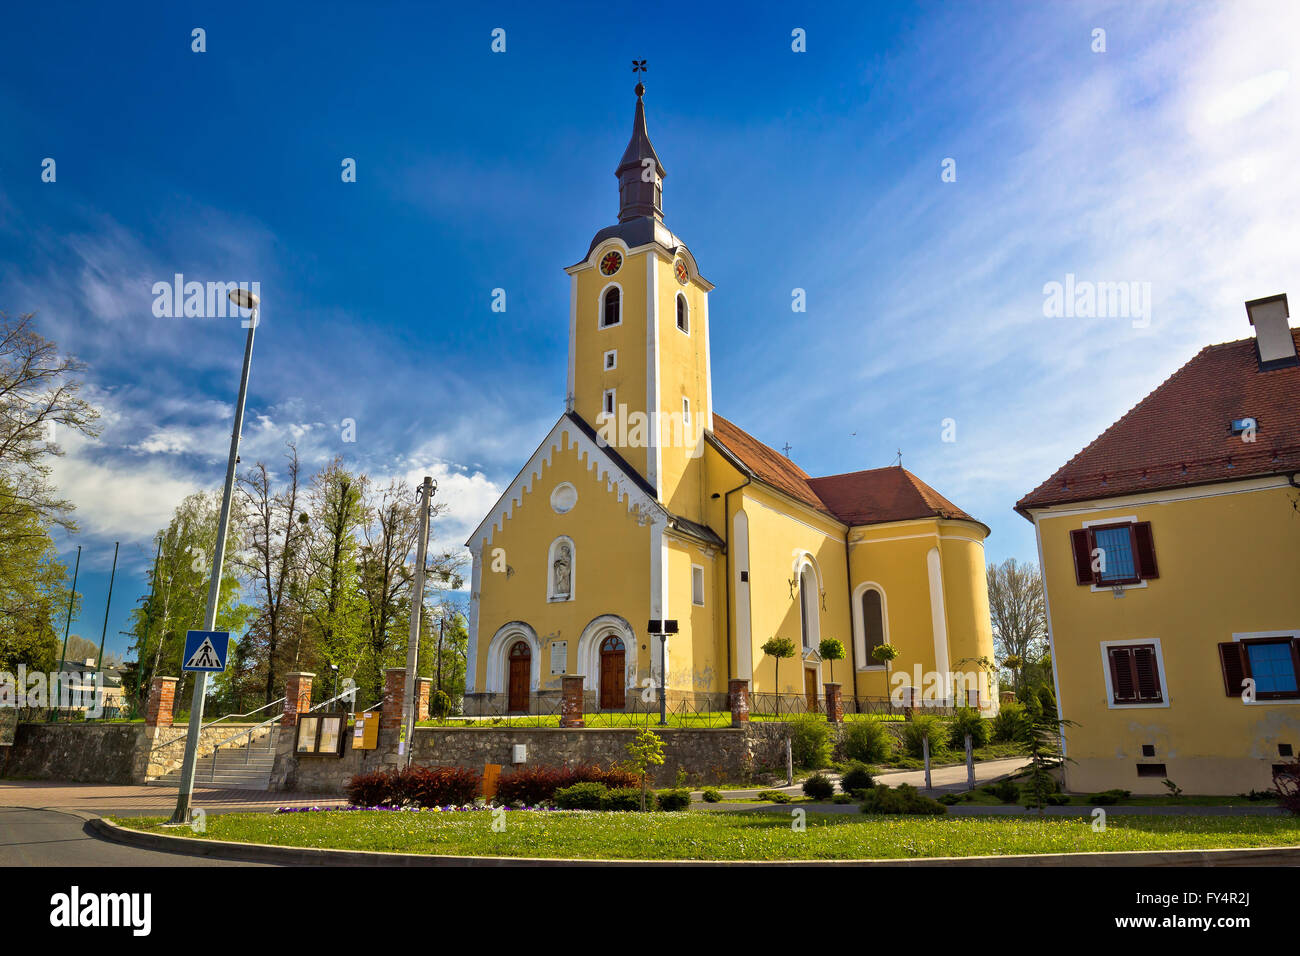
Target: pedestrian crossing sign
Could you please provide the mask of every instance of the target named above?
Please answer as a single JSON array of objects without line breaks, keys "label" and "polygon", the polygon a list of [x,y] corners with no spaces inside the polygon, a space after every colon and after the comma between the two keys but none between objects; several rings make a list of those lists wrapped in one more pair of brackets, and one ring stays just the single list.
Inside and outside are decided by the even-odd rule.
[{"label": "pedestrian crossing sign", "polygon": [[229,646],[229,632],[191,630],[187,632],[183,658],[183,671],[224,672]]}]

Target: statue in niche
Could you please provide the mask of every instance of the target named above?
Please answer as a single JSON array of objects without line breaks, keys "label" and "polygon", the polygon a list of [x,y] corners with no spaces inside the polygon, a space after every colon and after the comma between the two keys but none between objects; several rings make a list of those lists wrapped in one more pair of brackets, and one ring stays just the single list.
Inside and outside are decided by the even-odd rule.
[{"label": "statue in niche", "polygon": [[570,546],[565,543],[560,545],[553,566],[553,592],[555,597],[568,597],[571,593],[572,558]]}]

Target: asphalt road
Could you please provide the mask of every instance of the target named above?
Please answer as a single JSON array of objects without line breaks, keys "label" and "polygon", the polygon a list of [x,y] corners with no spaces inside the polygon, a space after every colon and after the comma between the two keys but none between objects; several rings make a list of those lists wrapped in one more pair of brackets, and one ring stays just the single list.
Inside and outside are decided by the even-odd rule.
[{"label": "asphalt road", "polygon": [[53,810],[0,807],[0,866],[78,867],[95,866],[115,867],[156,866],[167,867],[260,866],[264,864],[229,861],[155,851],[125,846],[100,839],[85,832],[83,819],[76,815]]}]

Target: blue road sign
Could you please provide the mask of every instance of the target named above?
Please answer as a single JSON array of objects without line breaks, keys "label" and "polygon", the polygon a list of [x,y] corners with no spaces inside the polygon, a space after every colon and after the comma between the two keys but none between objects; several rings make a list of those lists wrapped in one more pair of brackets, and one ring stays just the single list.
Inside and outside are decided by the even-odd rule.
[{"label": "blue road sign", "polygon": [[187,632],[183,658],[182,671],[221,672],[225,669],[229,646],[230,632],[191,630]]}]

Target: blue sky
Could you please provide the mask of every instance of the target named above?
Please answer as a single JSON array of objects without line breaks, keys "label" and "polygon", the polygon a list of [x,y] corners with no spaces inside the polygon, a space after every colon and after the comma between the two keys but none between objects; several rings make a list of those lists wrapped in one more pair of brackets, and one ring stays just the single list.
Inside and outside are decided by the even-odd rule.
[{"label": "blue sky", "polygon": [[[106,424],[99,441],[69,439],[55,478],[79,506],[80,535],[59,542],[69,560],[80,542],[85,609],[72,632],[98,640],[114,540],[123,542],[108,645],[121,651],[127,613],[144,591],[152,537],[184,494],[221,483],[244,334],[235,320],[154,317],[153,282],[259,280],[264,298],[241,458],[276,463],[291,436],[310,468],[338,454],[379,476],[435,475],[450,512],[434,531],[440,541],[459,545],[564,407],[569,266],[616,216],[615,167],[631,129],[631,58],[647,58],[649,132],[666,167],[665,216],[710,279],[714,389],[719,411],[818,475],[889,465],[901,448],[904,465],[992,527],[987,557],[1036,559],[1031,526],[1010,509],[1026,493],[1204,345],[1249,336],[1243,300],[1296,289],[1300,59],[1294,3],[986,4],[746,5],[742,12],[618,5],[496,5],[450,10],[424,4],[204,5],[26,5],[8,12],[0,98],[0,310],[37,313],[41,331],[91,365],[87,387]],[[1044,317],[1044,285],[1070,274],[1089,281],[1151,283],[1151,319]],[[807,313],[791,312],[791,289],[806,289]],[[357,160],[357,182],[340,181],[343,158]],[[192,28],[206,30],[206,53],[191,52]],[[506,30],[506,53],[491,52],[491,30]],[[508,292],[504,315],[489,308],[496,287]],[[342,419],[357,421],[356,443],[342,442]],[[56,160],[57,181],[40,181],[44,158]],[[806,30],[807,52],[791,51],[793,29]],[[941,441],[944,419],[956,422],[956,442]],[[941,180],[944,159],[956,160],[956,181]],[[1106,52],[1093,52],[1093,30],[1105,29]]]}]

